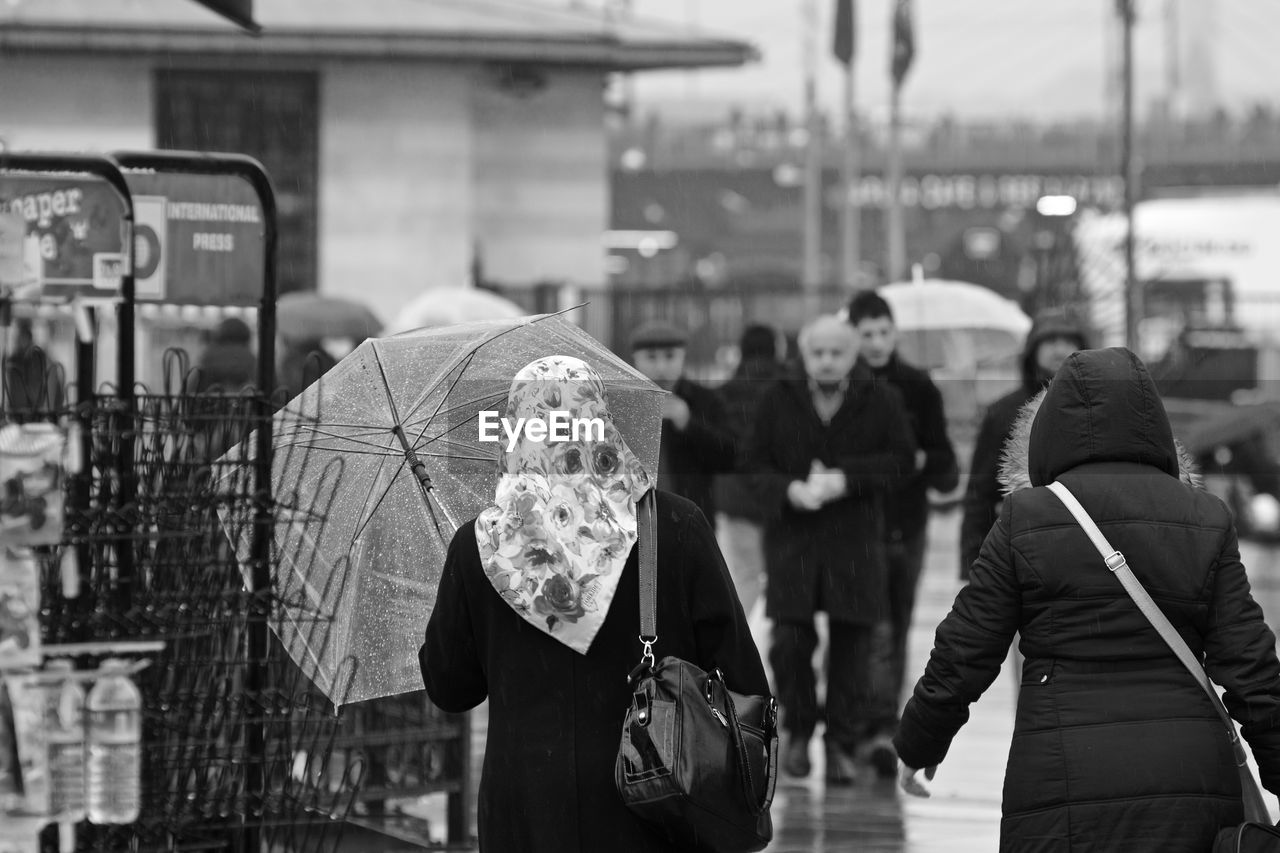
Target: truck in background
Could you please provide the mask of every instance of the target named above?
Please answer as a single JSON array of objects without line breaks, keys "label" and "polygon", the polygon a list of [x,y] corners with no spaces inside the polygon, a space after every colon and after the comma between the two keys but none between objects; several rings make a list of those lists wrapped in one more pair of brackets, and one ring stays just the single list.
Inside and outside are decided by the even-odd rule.
[{"label": "truck in background", "polygon": [[[1145,200],[1134,206],[1135,276],[1143,288],[1143,312],[1138,324],[1139,353],[1158,381],[1177,436],[1198,460],[1207,485],[1234,508],[1242,535],[1280,539],[1280,190],[1221,192]],[[1084,307],[1100,347],[1125,344],[1124,242],[1127,230],[1123,214],[1081,211],[1074,229]]]}]

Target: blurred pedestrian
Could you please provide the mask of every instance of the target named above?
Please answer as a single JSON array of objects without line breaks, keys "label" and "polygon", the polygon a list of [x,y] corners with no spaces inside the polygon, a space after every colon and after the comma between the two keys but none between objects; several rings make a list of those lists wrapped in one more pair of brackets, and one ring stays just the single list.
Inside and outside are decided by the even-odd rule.
[{"label": "blurred pedestrian", "polygon": [[739,342],[740,360],[731,378],[718,389],[738,451],[737,464],[732,472],[718,475],[715,480],[715,499],[717,536],[745,612],[750,617],[759,598],[764,582],[763,526],[764,514],[747,472],[745,450],[760,399],[770,386],[785,375],[781,359],[785,343],[776,329],[766,324],[751,324],[744,329]]},{"label": "blurred pedestrian", "polygon": [[16,421],[51,418],[58,416],[65,404],[65,372],[62,366],[35,343],[33,324],[28,318],[15,320],[13,349],[4,360],[4,403],[9,417]]},{"label": "blurred pedestrian", "polygon": [[1044,388],[1071,353],[1089,346],[1084,326],[1063,309],[1049,309],[1036,315],[1025,343],[1020,365],[1020,386],[992,403],[984,414],[973,450],[964,499],[960,538],[961,577],[967,580],[970,567],[978,555],[981,545],[997,516],[1001,499],[998,477],[998,467],[1002,449],[1021,407]]},{"label": "blurred pedestrian", "polygon": [[252,333],[249,327],[242,319],[231,317],[223,320],[215,327],[197,365],[194,380],[194,389],[197,393],[218,392],[229,394],[238,394],[248,387],[257,384],[257,360],[251,348]]},{"label": "blurred pedestrian", "polygon": [[[890,611],[893,633],[893,676],[891,696],[897,708],[903,688],[908,639],[919,578],[924,563],[929,506],[928,489],[946,493],[958,487],[959,473],[956,455],[948,435],[942,396],[927,372],[906,362],[897,350],[898,332],[890,305],[877,293],[868,289],[857,294],[849,304],[848,319],[859,335],[859,358],[878,380],[887,382],[901,394],[917,446],[914,471],[902,480],[898,489],[885,495],[885,525]],[[896,766],[895,761],[882,770],[891,777]]]},{"label": "blurred pedestrian", "polygon": [[996,676],[1016,632],[1025,662],[1003,792],[1000,850],[1208,851],[1220,828],[1243,821],[1241,789],[1228,734],[1208,697],[1115,577],[1065,505],[1046,486],[1058,479],[1077,497],[1219,686],[1256,758],[1264,787],[1280,793],[1280,682],[1275,639],[1250,591],[1230,511],[1219,499],[1198,487],[1173,436],[1159,393],[1141,361],[1126,349],[1084,350],[1068,357],[1043,395],[1024,408],[1009,442],[1001,483],[1009,493],[949,614],[939,626],[929,663],[906,707],[895,743],[902,760],[900,783],[910,793],[927,794],[917,771],[930,778],[975,703]]},{"label": "blurred pedestrian", "polygon": [[325,349],[321,338],[295,340],[285,339],[280,359],[279,370],[277,378],[277,395],[287,402],[300,394],[337,364],[337,360]]},{"label": "blurred pedestrian", "polygon": [[722,402],[716,392],[690,380],[684,374],[688,335],[683,329],[664,321],[653,321],[636,328],[631,337],[632,362],[638,370],[665,390],[672,392],[665,398],[658,479],[659,488],[673,492],[695,502],[710,522],[716,517],[713,489],[713,475],[732,471],[736,460],[736,450],[732,433],[726,426],[726,413]]},{"label": "blurred pedestrian", "polygon": [[[621,437],[607,408],[607,391],[595,370],[577,359],[553,356],[530,363],[514,378],[507,414],[547,422],[553,399],[558,412],[567,400],[570,418],[603,418],[604,441],[534,442],[525,431],[514,450],[501,452],[495,504],[458,530],[450,545],[419,659],[430,700],[446,711],[463,712],[489,700],[487,739],[479,791],[478,822],[480,850],[505,852],[540,851],[639,853],[676,850],[624,805],[613,780],[624,712],[632,698],[626,675],[640,658],[637,503],[652,487],[652,478]],[[764,670],[709,524],[694,503],[664,491],[656,492],[658,654],[679,656],[709,671],[719,666],[732,690],[750,695],[768,692]]]},{"label": "blurred pedestrian", "polygon": [[830,637],[825,716],[826,779],[833,784],[850,784],[855,773],[854,756],[865,744],[893,728],[897,709],[889,694],[889,616],[884,538],[883,496],[914,468],[915,445],[899,393],[884,383],[876,383],[865,366],[855,367],[857,344],[853,328],[838,318],[824,315],[803,328],[799,342],[806,374],[774,384],[760,402],[748,452],[765,515],[766,614],[775,621],[770,659],[782,710],[782,726],[789,736],[782,768],[791,776],[804,777],[812,770],[807,748],[820,718],[812,659],[818,642],[814,621],[816,611],[827,612]]}]

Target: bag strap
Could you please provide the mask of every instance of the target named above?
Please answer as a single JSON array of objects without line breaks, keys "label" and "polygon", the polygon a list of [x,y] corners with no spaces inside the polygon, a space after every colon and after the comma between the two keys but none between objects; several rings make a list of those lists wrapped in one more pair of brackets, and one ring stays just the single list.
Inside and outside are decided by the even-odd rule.
[{"label": "bag strap", "polygon": [[637,523],[639,571],[640,639],[643,648],[642,661],[652,667],[655,662],[652,647],[657,640],[656,627],[656,588],[657,584],[656,561],[656,536],[655,517],[656,491],[651,489],[642,496],[637,506],[638,512]]},{"label": "bag strap", "polygon": [[[647,668],[651,669],[656,665],[652,647],[657,640],[656,629],[656,492],[651,490],[643,496],[638,504],[638,551],[639,569],[640,639],[643,646],[642,660],[629,678],[630,682]],[[742,736],[735,705],[718,669],[708,675],[708,702],[712,684],[718,684],[723,695],[727,718],[724,722],[730,730],[732,742],[738,755],[739,775],[747,802],[754,815],[759,816],[768,809],[774,797],[776,785],[778,738],[771,732],[766,732],[770,750],[767,766],[767,783],[762,797],[757,801],[745,742]]]},{"label": "bag strap", "polygon": [[708,701],[714,701],[711,695],[712,685],[718,684],[722,694],[727,714],[726,724],[730,731],[732,743],[738,755],[739,777],[743,787],[744,799],[754,816],[759,816],[768,810],[774,797],[776,786],[776,778],[778,739],[769,731],[765,732],[770,753],[767,759],[766,770],[767,776],[765,789],[758,799],[755,793],[755,784],[751,772],[747,747],[741,732],[740,724],[733,699],[724,682],[722,673],[717,669],[708,674]]},{"label": "bag strap", "polygon": [[1240,772],[1246,819],[1271,824],[1270,816],[1257,783],[1247,765],[1247,756],[1238,736],[1236,728],[1221,699],[1212,685],[1203,666],[1130,569],[1123,554],[1112,547],[1100,529],[1069,489],[1058,480],[1047,486],[1061,501],[1075,518],[1104,560],[1109,570],[1119,579],[1124,588],[1143,614],[1209,697],[1214,709],[1229,733],[1237,767]]}]

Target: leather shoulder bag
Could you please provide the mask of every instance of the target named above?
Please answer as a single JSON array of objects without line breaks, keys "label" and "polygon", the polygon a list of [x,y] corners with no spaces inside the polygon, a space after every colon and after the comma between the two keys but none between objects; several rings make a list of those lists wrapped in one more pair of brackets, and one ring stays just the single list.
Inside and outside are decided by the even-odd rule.
[{"label": "leather shoulder bag", "polygon": [[634,693],[622,727],[620,747],[615,764],[615,784],[628,809],[653,824],[679,849],[728,853],[762,850],[772,838],[771,805],[775,789],[778,742],[776,701],[770,696],[742,695],[729,690],[719,668],[709,673],[690,662],[669,655],[655,662],[656,624],[656,557],[654,491],[648,492],[640,502],[639,565],[642,659],[627,679]]},{"label": "leather shoulder bag", "polygon": [[1166,643],[1206,693],[1229,734],[1241,785],[1245,822],[1237,826],[1222,829],[1215,840],[1213,853],[1275,853],[1280,850],[1280,830],[1273,825],[1259,785],[1247,763],[1248,759],[1233,722],[1211,682],[1203,666],[1130,569],[1123,554],[1113,548],[1084,508],[1064,484],[1057,481],[1047,486],[1063,503],[1086,533],[1109,569],[1120,581],[1127,592]]}]

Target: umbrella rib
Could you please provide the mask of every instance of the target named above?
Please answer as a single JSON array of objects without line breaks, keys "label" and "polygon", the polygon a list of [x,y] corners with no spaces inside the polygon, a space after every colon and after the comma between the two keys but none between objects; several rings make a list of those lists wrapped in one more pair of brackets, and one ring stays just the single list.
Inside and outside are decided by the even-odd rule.
[{"label": "umbrella rib", "polygon": [[[339,433],[316,429],[310,430],[310,434],[306,441],[313,441],[325,439],[333,439],[351,442],[356,445],[391,450],[392,448],[374,441],[364,441],[362,436]],[[279,442],[279,446],[292,446],[305,445],[303,440],[286,440]],[[370,439],[379,433],[368,433]]]},{"label": "umbrella rib", "polygon": [[[583,306],[580,305],[549,314],[539,316],[527,321],[513,325],[479,341],[459,361],[458,375],[449,388],[450,392],[461,379],[463,373],[482,347],[492,344],[502,337],[519,329],[556,317]],[[425,395],[407,414],[412,415],[426,400]],[[438,405],[436,412],[428,420],[434,419],[438,415],[440,410]],[[441,402],[448,398],[447,391]]]},{"label": "umbrella rib", "polygon": [[[417,458],[403,431],[394,398],[390,390],[390,384],[376,342],[371,348],[381,376],[394,424],[393,433],[397,435],[404,449],[404,463],[409,465],[417,482],[430,518],[438,533],[442,533],[430,495],[431,487],[425,467]],[[457,525],[441,503],[441,508],[446,514],[446,519],[455,530]]]},{"label": "umbrella rib", "polygon": [[383,387],[392,416],[392,421],[395,426],[399,426],[401,422],[395,401],[390,389],[390,382],[385,370],[381,357],[376,344],[370,346],[383,383]]},{"label": "umbrella rib", "polygon": [[[426,419],[426,423],[430,423],[439,416],[449,396],[460,381],[468,366],[474,359],[480,347],[491,339],[487,339],[475,346],[461,358],[457,367],[457,372],[442,396],[434,411]],[[428,396],[424,395],[406,414],[410,416],[414,415],[419,408],[426,403]],[[421,439],[421,433],[417,438]]]},{"label": "umbrella rib", "polygon": [[[352,536],[353,542],[360,537],[371,522],[378,509],[385,500],[403,469],[405,461],[401,460],[399,468],[390,478],[382,493],[364,515],[363,519]],[[364,503],[367,507],[375,490],[374,485],[377,479],[375,475]]]}]

